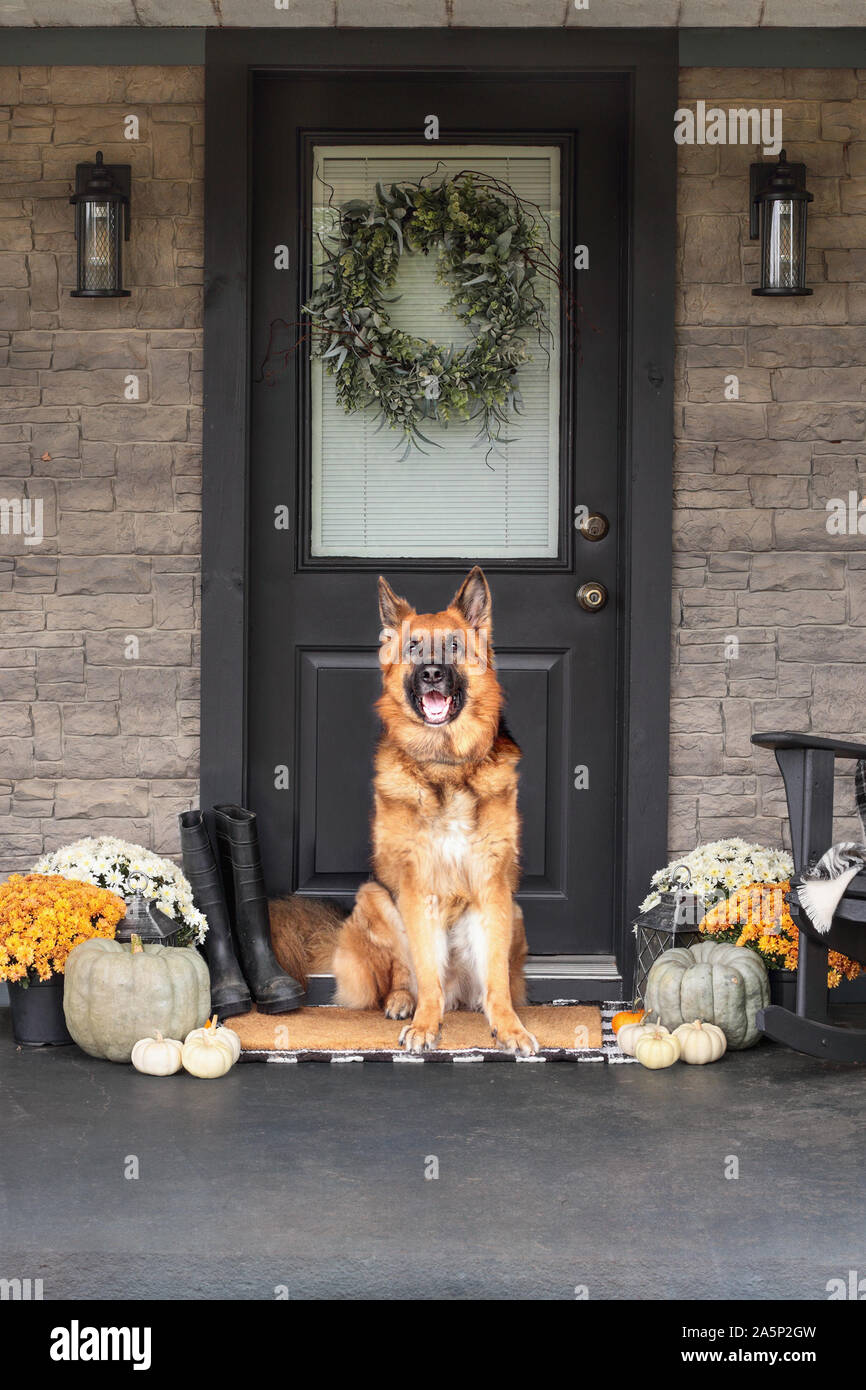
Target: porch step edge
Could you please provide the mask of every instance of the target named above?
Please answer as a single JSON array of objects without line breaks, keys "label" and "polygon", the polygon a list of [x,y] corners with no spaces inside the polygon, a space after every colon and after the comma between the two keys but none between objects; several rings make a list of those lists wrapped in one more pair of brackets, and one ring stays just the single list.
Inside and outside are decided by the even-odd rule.
[{"label": "porch step edge", "polygon": [[[529,1002],[541,1004],[563,1001],[586,1002],[598,1002],[620,997],[622,986],[622,978],[613,956],[598,955],[574,956],[533,956],[528,958],[525,969]],[[310,1006],[324,1006],[332,1002],[335,985],[334,975],[322,973],[308,976],[306,1003]]]}]

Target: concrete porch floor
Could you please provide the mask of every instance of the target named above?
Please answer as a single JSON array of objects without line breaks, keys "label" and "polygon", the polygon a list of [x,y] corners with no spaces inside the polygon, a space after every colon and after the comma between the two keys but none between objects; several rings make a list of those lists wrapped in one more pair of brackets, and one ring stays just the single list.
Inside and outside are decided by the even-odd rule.
[{"label": "concrete porch floor", "polygon": [[[291,1298],[572,1299],[576,1285],[587,1285],[589,1298],[825,1299],[828,1279],[866,1270],[864,1068],[819,1063],[766,1043],[709,1067],[650,1073],[637,1066],[583,1064],[418,1066],[241,1064],[221,1081],[143,1077],[127,1067],[91,1060],[75,1047],[23,1053],[13,1047],[8,1009],[0,1010],[0,1277],[43,1278],[45,1299],[273,1299],[275,1286],[286,1285]],[[438,1158],[439,1180],[424,1180],[425,1158]],[[729,1155],[739,1158],[739,1179],[724,1178]],[[140,1178],[123,1177],[129,1155],[138,1158]]]}]

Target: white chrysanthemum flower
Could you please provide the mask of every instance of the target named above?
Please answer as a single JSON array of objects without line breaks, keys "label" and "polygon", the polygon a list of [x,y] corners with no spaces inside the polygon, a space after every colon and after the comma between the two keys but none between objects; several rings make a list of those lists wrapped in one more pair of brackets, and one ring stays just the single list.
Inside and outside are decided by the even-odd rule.
[{"label": "white chrysanthemum flower", "polygon": [[[640,905],[640,911],[647,911],[660,900],[659,893],[683,886],[708,898],[725,898],[737,889],[752,883],[780,881],[790,877],[793,872],[793,862],[790,855],[780,849],[770,849],[757,844],[750,844],[740,837],[707,843],[656,871],[651,878],[651,892]],[[687,885],[683,869],[688,870],[690,877]]]},{"label": "white chrysanthemum flower", "polygon": [[102,884],[129,901],[138,890],[150,901],[156,901],[160,909],[184,927],[186,939],[200,944],[206,939],[207,918],[194,907],[192,889],[179,866],[142,846],[126,842],[115,836],[86,837],[40,857],[33,869],[35,873],[58,874],[67,878]]},{"label": "white chrysanthemum flower", "polygon": [[650,893],[639,906],[639,910],[641,913],[649,911],[653,907],[657,905],[660,900],[660,894],[656,892],[657,893]]}]

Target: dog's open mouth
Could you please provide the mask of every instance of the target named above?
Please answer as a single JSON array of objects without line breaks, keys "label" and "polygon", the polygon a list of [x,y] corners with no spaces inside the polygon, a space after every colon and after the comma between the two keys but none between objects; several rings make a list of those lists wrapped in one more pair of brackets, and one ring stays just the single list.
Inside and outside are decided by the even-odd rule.
[{"label": "dog's open mouth", "polygon": [[452,696],[447,696],[439,691],[429,691],[420,695],[418,702],[423,717],[426,723],[436,725],[445,723],[450,717],[454,701]]},{"label": "dog's open mouth", "polygon": [[465,683],[459,673],[447,667],[427,670],[416,667],[407,677],[405,683],[406,699],[416,716],[431,728],[440,727],[449,724],[460,715],[466,700]]}]

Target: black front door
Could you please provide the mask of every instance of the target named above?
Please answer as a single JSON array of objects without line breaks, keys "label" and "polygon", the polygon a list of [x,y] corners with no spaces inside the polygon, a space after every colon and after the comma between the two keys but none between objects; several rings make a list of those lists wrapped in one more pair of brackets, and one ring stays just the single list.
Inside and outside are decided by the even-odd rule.
[{"label": "black front door", "polygon": [[[602,75],[419,74],[257,77],[253,106],[252,351],[247,706],[248,804],[259,812],[270,889],[337,896],[348,902],[368,871],[371,758],[377,734],[373,703],[378,691],[376,579],[380,572],[422,612],[443,608],[473,562],[483,564],[493,592],[496,659],[508,696],[508,722],[523,751],[521,798],[524,834],[522,900],[533,954],[612,955],[617,801],[619,628],[623,599],[620,563],[625,186],[627,104],[624,78]],[[468,168],[494,172],[541,208],[562,268],[563,289],[550,292],[551,338],[520,376],[525,408],[500,455],[470,449],[459,429],[441,437],[442,449],[401,459],[402,441],[341,410],[306,345],[292,351],[300,309],[314,279],[314,237],[326,227],[329,207],[387,182]],[[394,312],[425,337],[448,332],[423,269],[401,261]],[[611,524],[606,538],[591,542],[575,524],[587,511],[603,513]],[[581,608],[576,591],[595,580],[609,596],[597,613]]]}]

